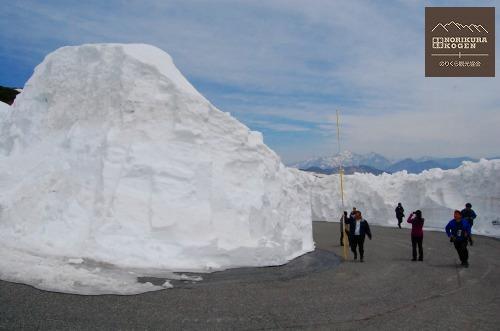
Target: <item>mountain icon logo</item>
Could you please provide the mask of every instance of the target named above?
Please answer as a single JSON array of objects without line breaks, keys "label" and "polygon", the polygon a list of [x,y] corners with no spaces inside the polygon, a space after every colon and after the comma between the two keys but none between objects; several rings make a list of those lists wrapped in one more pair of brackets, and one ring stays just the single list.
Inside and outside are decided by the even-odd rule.
[{"label": "mountain icon logo", "polygon": [[484,32],[488,33],[488,31],[480,24],[474,24],[472,23],[467,25],[465,24],[458,23],[454,21],[449,22],[445,24],[439,23],[430,31],[433,32],[439,28],[443,29],[447,32],[449,32],[452,30],[456,30],[460,31],[466,29],[470,30],[472,32]]}]

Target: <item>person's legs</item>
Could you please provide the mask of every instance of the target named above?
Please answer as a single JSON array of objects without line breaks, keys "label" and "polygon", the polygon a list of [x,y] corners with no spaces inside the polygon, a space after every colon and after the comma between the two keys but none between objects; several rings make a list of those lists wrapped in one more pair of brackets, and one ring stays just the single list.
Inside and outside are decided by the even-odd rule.
[{"label": "person's legs", "polygon": [[454,241],[454,245],[457,252],[459,256],[460,261],[463,262],[462,260],[462,256],[461,243],[458,241]]},{"label": "person's legs", "polygon": [[360,236],[358,236],[358,243],[360,256],[360,260],[361,262],[363,261],[364,253],[364,237]]},{"label": "person's legs", "polygon": [[356,252],[357,245],[357,241],[356,236],[352,236],[350,239],[352,240],[350,241],[351,251],[352,251],[354,255],[354,258],[356,261],[357,257],[357,250]]},{"label": "person's legs", "polygon": [[402,218],[398,217],[397,220],[398,218],[398,227],[401,228]]},{"label": "person's legs", "polygon": [[417,252],[416,247],[417,245],[417,241],[416,237],[412,236],[411,238],[412,244],[412,261],[416,261],[417,256]]},{"label": "person's legs", "polygon": [[456,241],[454,244],[457,251],[462,264],[463,265],[468,265],[468,255],[467,244],[467,240],[464,240],[460,241]]},{"label": "person's legs", "polygon": [[464,240],[461,247],[462,251],[463,260],[462,261],[465,266],[468,266],[468,255],[467,242],[468,241]]},{"label": "person's legs", "polygon": [[423,261],[423,237],[418,237],[417,240],[419,256],[419,261]]}]

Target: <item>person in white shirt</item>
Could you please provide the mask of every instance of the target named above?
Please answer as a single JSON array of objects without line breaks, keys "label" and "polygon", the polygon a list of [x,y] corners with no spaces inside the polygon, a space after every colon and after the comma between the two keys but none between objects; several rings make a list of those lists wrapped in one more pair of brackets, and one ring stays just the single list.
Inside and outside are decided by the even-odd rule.
[{"label": "person in white shirt", "polygon": [[357,260],[357,250],[359,250],[360,262],[364,262],[364,246],[365,236],[368,236],[371,241],[372,236],[368,222],[363,218],[360,211],[356,211],[353,218],[350,219],[348,228],[347,226],[345,230],[348,230],[350,241],[351,250],[354,255],[354,260]]}]

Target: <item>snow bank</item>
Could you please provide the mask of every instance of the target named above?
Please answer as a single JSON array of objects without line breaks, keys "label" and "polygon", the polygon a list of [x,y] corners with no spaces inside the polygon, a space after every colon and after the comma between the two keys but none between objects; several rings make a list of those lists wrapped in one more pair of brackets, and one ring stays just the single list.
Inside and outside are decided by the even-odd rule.
[{"label": "snow bank", "polygon": [[[463,209],[466,202],[470,202],[478,215],[473,228],[474,233],[500,237],[500,226],[491,224],[500,217],[500,160],[482,160],[476,163],[466,161],[461,167],[451,170],[432,169],[416,175],[399,172],[392,175],[386,174],[378,176],[367,174],[357,174],[345,176],[345,207],[350,209],[354,206],[361,210],[368,221],[374,224],[393,226],[397,225],[394,210],[398,202],[402,202],[407,217],[412,210],[421,209],[426,220],[426,226],[431,228],[444,229],[445,225],[452,218],[454,209]],[[339,188],[339,175],[316,177],[312,189],[312,198],[313,220],[320,221],[339,221],[341,214],[341,208]]]},{"label": "snow bank", "polygon": [[[135,271],[125,278],[123,270],[175,271],[208,271],[241,266],[258,266],[282,264],[313,249],[309,184],[309,176],[283,166],[278,156],[263,143],[261,134],[250,130],[228,114],[218,110],[196,91],[177,69],[168,55],[160,49],[146,45],[101,44],[62,48],[47,56],[37,68],[16,101],[9,118],[4,120],[0,129],[0,243],[0,278],[28,283],[40,288],[75,293],[136,293],[160,288],[135,283]],[[81,265],[69,262],[84,261]]]},{"label": "snow bank", "polygon": [[7,113],[10,111],[11,107],[7,104],[3,102],[0,101],[0,126]]}]

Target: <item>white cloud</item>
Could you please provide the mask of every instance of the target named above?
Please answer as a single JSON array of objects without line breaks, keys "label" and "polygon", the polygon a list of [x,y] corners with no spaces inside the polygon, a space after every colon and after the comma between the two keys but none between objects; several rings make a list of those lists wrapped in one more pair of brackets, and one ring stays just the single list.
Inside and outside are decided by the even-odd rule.
[{"label": "white cloud", "polygon": [[282,132],[303,132],[308,131],[311,129],[298,125],[272,122],[268,121],[260,120],[250,120],[246,122],[248,123],[261,128],[265,128],[273,131]]}]

